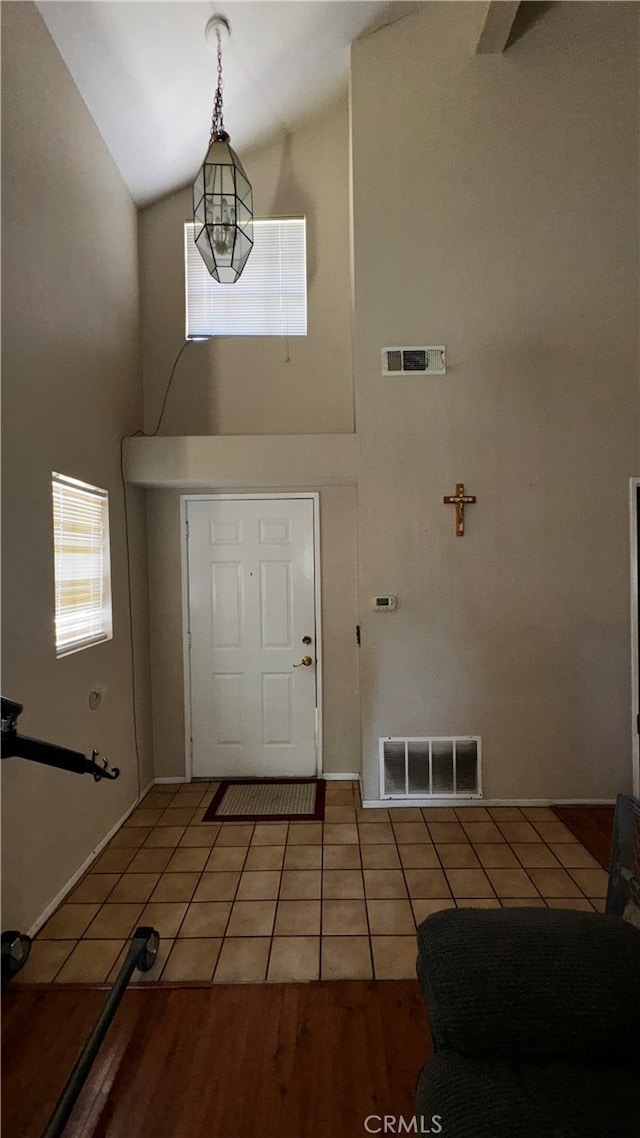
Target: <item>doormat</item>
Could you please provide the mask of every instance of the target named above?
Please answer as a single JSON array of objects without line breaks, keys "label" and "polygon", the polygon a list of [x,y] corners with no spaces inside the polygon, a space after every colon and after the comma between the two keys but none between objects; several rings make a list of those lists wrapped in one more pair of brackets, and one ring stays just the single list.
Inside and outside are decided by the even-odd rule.
[{"label": "doormat", "polygon": [[223,780],[203,818],[202,822],[301,821],[324,821],[325,781],[313,779],[244,779],[240,780]]}]

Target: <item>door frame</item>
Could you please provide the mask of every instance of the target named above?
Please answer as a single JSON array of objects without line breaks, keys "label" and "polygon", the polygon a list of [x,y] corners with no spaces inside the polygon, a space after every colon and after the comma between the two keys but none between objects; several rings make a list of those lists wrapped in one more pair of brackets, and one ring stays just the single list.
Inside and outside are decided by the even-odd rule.
[{"label": "door frame", "polygon": [[189,503],[207,501],[280,501],[305,499],[312,501],[313,515],[314,571],[314,601],[316,666],[315,671],[316,696],[315,735],[316,767],[316,777],[321,777],[323,769],[323,721],[322,676],[321,570],[320,547],[320,492],[224,493],[203,493],[180,495],[182,614],[185,739],[185,781],[190,783],[192,779],[192,714],[191,683],[189,570],[187,521]]},{"label": "door frame", "polygon": [[640,478],[633,476],[630,480],[629,500],[630,512],[630,581],[631,603],[630,609],[631,627],[631,653],[632,755],[632,784],[634,796],[640,797],[640,736],[638,732],[638,717],[640,713],[640,695],[639,691],[640,677],[640,655],[638,630],[639,626],[639,569],[640,521],[638,505],[638,492],[640,488]]}]

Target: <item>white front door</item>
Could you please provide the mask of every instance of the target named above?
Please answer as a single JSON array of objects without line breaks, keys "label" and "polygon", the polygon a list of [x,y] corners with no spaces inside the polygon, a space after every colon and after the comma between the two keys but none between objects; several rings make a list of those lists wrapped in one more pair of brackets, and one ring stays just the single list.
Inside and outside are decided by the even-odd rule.
[{"label": "white front door", "polygon": [[188,500],[187,509],[192,771],[193,777],[308,777],[317,773],[316,720],[316,667],[314,499],[248,499]]}]

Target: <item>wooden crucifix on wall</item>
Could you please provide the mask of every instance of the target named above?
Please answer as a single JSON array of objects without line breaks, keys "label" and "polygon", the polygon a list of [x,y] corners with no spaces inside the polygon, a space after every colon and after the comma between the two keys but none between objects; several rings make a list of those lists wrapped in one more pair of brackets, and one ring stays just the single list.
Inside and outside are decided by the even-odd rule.
[{"label": "wooden crucifix on wall", "polygon": [[464,536],[464,511],[465,505],[476,503],[476,496],[464,495],[464,483],[456,483],[456,494],[452,496],[445,496],[443,499],[444,504],[454,504],[456,507],[456,513],[455,517],[456,525],[456,536]]}]

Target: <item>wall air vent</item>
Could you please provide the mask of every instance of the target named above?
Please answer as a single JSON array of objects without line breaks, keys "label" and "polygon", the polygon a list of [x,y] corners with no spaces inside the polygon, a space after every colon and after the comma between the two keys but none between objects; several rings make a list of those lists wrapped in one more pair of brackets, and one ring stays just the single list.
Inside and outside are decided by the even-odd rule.
[{"label": "wall air vent", "polygon": [[390,799],[465,798],[482,798],[481,761],[481,741],[479,737],[388,737],[379,739],[380,765],[380,797]]},{"label": "wall air vent", "polygon": [[382,349],[382,374],[386,376],[415,375],[425,374],[438,375],[446,374],[446,352],[444,346],[432,346],[430,347],[387,347]]}]

